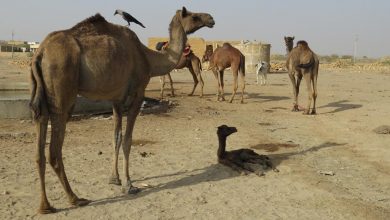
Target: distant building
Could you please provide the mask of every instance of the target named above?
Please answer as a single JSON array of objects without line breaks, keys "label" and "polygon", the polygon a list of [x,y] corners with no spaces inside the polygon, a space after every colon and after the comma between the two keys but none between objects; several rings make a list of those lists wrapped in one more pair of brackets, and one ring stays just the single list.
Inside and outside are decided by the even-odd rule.
[{"label": "distant building", "polygon": [[33,42],[14,40],[15,41],[10,40],[12,41],[0,41],[0,51],[3,52],[35,52],[36,50],[39,46],[39,42]]}]

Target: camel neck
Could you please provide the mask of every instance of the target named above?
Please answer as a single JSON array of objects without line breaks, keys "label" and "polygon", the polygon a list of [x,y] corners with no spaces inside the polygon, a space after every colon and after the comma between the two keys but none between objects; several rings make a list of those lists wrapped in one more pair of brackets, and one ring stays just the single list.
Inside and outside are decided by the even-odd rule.
[{"label": "camel neck", "polygon": [[287,54],[289,54],[293,48],[293,44],[286,44],[286,50]]},{"label": "camel neck", "polygon": [[219,142],[219,146],[217,154],[218,156],[218,158],[220,158],[224,157],[226,150],[226,136],[220,136],[219,134],[218,138]]},{"label": "camel neck", "polygon": [[170,24],[169,29],[170,36],[169,43],[168,47],[162,52],[158,52],[150,50],[148,56],[149,63],[151,66],[151,76],[159,76],[167,74],[175,68],[180,59],[185,45],[187,41],[187,37],[179,18],[180,14],[176,14],[173,18]]}]

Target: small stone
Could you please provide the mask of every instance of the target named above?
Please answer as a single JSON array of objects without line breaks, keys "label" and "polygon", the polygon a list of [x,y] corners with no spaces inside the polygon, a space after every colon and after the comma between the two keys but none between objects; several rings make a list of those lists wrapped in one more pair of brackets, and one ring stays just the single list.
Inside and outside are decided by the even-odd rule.
[{"label": "small stone", "polygon": [[7,192],[6,189],[3,193],[3,195],[7,195],[10,194],[8,190]]},{"label": "small stone", "polygon": [[102,151],[100,151],[99,150],[98,155],[102,155]]}]

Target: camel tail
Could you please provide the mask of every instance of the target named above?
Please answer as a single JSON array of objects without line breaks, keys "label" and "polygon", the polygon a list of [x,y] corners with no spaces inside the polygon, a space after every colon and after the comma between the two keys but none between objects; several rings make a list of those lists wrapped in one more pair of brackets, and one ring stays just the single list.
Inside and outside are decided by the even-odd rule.
[{"label": "camel tail", "polygon": [[298,67],[303,68],[309,68],[313,66],[315,62],[315,59],[313,58],[311,58],[309,63],[303,64],[299,64]]},{"label": "camel tail", "polygon": [[31,79],[31,97],[29,105],[33,115],[33,120],[38,120],[43,113],[47,112],[43,84],[42,76],[42,72],[40,64],[41,64],[42,55],[40,54],[33,59],[31,65],[30,77]]},{"label": "camel tail", "polygon": [[240,60],[239,70],[242,75],[245,76],[245,56],[242,54],[241,53]]}]

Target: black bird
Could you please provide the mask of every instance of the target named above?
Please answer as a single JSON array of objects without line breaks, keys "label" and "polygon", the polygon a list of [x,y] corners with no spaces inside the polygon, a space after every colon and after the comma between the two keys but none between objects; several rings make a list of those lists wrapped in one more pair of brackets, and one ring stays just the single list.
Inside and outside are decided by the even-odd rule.
[{"label": "black bird", "polygon": [[130,22],[133,22],[143,27],[144,28],[146,27],[140,22],[128,13],[124,11],[117,9],[114,14],[114,15],[118,14],[121,15],[124,20],[128,22],[128,26],[130,26]]}]

